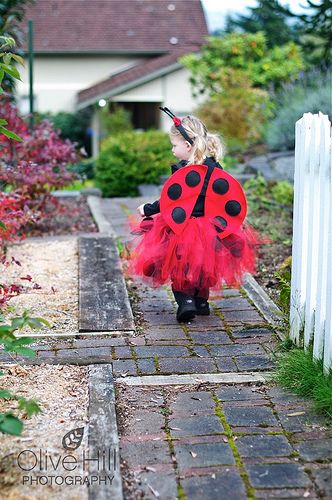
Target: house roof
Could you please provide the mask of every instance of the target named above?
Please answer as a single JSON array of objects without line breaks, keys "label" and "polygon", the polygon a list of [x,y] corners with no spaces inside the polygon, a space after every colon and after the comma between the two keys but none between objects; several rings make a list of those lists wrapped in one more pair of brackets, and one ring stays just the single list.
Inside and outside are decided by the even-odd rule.
[{"label": "house roof", "polygon": [[197,51],[198,47],[178,48],[167,54],[157,57],[150,58],[139,64],[133,67],[113,75],[109,78],[79,92],[78,93],[78,107],[84,107],[92,103],[96,102],[99,98],[110,97],[126,91],[132,88],[152,80],[163,75],[179,69],[182,65],[178,62],[178,58],[183,55]]},{"label": "house roof", "polygon": [[[34,49],[36,53],[145,53],[164,53],[173,48],[188,46],[198,46],[202,44],[204,37],[208,32],[203,10],[200,0],[35,0],[34,4],[27,8],[25,18],[23,22],[23,31],[27,32],[27,20],[31,18],[34,22]],[[23,49],[27,51],[27,35]]]}]

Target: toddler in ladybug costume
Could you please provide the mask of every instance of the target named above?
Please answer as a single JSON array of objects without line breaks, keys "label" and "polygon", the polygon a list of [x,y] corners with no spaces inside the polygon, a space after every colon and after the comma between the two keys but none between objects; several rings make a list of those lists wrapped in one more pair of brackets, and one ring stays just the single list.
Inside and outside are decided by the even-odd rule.
[{"label": "toddler in ladybug costume", "polygon": [[236,179],[224,171],[218,160],[222,155],[222,145],[217,135],[210,134],[203,123],[197,118],[190,115],[182,119],[178,118],[167,108],[159,108],[172,118],[173,124],[170,130],[170,138],[173,153],[180,161],[172,167],[172,174],[163,187],[159,200],[139,206],[137,210],[144,220],[131,231],[137,235],[136,244],[132,243],[129,273],[139,276],[154,286],[171,283],[175,299],[178,305],[177,318],[178,322],[186,322],[198,315],[210,315],[208,300],[210,289],[221,289],[223,285],[240,286],[246,272],[255,272],[256,246],[262,242],[252,228],[244,223],[247,209],[246,199],[242,187]]}]

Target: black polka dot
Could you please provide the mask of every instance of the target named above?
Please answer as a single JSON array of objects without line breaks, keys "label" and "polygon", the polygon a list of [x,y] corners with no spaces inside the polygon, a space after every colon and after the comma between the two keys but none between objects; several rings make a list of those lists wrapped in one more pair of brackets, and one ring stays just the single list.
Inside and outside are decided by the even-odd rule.
[{"label": "black polka dot", "polygon": [[194,187],[198,185],[200,182],[201,178],[199,173],[195,171],[191,171],[186,175],[185,180],[186,184],[190,187]]},{"label": "black polka dot", "polygon": [[222,178],[214,181],[212,185],[212,188],[215,193],[222,195],[228,192],[229,188],[229,184],[227,180]]},{"label": "black polka dot", "polygon": [[217,232],[219,233],[224,231],[224,230],[227,226],[227,222],[224,218],[220,216],[216,216],[215,219],[215,220],[218,225],[215,226]]},{"label": "black polka dot", "polygon": [[240,203],[234,200],[231,200],[226,203],[225,208],[226,213],[231,216],[237,216],[240,212],[241,211],[241,207]]},{"label": "black polka dot", "polygon": [[176,200],[181,197],[182,192],[182,188],[180,184],[174,183],[168,188],[167,193],[168,197],[172,200]]},{"label": "black polka dot", "polygon": [[173,221],[179,224],[180,224],[184,222],[186,218],[186,214],[185,210],[180,207],[176,207],[172,212],[172,217]]}]

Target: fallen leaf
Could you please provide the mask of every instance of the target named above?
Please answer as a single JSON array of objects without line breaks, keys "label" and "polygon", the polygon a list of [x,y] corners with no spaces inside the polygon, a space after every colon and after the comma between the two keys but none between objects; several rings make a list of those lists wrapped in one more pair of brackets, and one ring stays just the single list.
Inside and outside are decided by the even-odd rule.
[{"label": "fallen leaf", "polygon": [[300,416],[305,414],[305,411],[297,411],[299,412],[295,412],[287,414],[288,417]]}]

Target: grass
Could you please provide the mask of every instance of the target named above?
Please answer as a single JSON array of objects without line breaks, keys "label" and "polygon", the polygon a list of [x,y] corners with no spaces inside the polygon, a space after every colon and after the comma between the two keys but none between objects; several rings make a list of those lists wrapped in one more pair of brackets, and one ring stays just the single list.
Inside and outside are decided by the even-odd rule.
[{"label": "grass", "polygon": [[277,369],[272,379],[285,389],[290,391],[300,396],[306,397],[312,400],[315,410],[325,415],[332,424],[332,370],[325,376],[323,372],[323,361],[313,360],[312,354],[312,350],[305,351],[299,348],[293,347],[288,352],[282,353],[277,361]]}]

